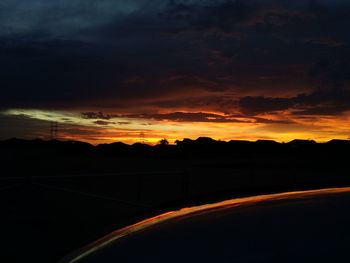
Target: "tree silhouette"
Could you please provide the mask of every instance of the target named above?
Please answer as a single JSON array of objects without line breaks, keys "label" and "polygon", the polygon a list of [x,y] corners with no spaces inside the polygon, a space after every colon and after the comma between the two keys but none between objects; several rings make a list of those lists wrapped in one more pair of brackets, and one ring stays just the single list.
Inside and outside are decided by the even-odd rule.
[{"label": "tree silhouette", "polygon": [[167,139],[161,139],[159,142],[160,145],[168,145],[169,143]]}]

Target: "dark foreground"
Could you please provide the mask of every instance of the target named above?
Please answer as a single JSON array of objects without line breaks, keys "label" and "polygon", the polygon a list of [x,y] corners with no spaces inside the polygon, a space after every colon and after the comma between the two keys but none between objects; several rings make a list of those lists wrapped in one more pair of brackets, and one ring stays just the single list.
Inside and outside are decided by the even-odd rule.
[{"label": "dark foreground", "polygon": [[349,248],[350,240],[350,213],[349,209],[350,197],[350,188],[279,194],[245,198],[181,210],[156,217],[124,229],[119,230],[87,248],[67,258],[61,262],[91,263],[134,262],[243,262],[345,262],[350,256]]},{"label": "dark foreground", "polygon": [[2,249],[0,256],[0,262],[12,263],[23,262],[50,263],[56,262],[64,256],[117,229],[155,215],[171,210],[243,196],[307,189],[316,189],[350,185],[348,152],[350,152],[350,141],[332,141],[321,145],[311,141],[295,141],[283,144],[269,141],[249,142],[240,141],[220,142],[205,137],[194,141],[184,140],[176,145],[158,145],[153,147],[141,144],[127,145],[120,143],[95,146],[79,142],[35,141],[16,140],[0,141],[0,245]]}]

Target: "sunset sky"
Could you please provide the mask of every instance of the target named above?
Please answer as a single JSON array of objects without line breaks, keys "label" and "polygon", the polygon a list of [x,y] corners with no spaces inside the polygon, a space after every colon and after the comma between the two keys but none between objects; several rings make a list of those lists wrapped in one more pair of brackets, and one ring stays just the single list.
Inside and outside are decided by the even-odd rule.
[{"label": "sunset sky", "polygon": [[58,1],[36,0],[1,0],[0,8],[0,140],[14,137],[49,139],[51,121],[58,122],[59,138],[87,141],[95,144],[117,141],[132,143],[140,141],[142,132],[147,143],[154,143],[165,137],[171,142],[178,139],[206,136],[222,140],[242,139],[246,140],[269,139],[286,142],[296,138],[326,141],[334,138],[347,140],[350,135],[350,1],[346,0],[201,0],[168,1],[164,0],[64,0]]}]

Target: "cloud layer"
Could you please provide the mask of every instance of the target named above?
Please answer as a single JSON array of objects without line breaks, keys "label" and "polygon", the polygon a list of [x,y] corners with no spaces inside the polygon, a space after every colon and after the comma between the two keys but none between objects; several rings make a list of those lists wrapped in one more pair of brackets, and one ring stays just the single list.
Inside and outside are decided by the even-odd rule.
[{"label": "cloud layer", "polygon": [[208,1],[204,0],[159,1],[134,0],[130,1],[94,0],[74,1],[62,0],[54,3],[42,0],[8,0],[0,2],[0,85],[1,89],[0,110],[19,109],[39,109],[47,111],[63,110],[76,113],[82,118],[94,119],[97,126],[109,126],[119,116],[164,122],[240,123],[258,123],[288,125],[301,124],[300,129],[310,129],[315,119],[324,120],[332,117],[340,121],[350,110],[350,93],[349,89],[350,73],[350,51],[349,47],[350,5],[348,1],[336,0],[295,1],[289,0],[231,0]]}]

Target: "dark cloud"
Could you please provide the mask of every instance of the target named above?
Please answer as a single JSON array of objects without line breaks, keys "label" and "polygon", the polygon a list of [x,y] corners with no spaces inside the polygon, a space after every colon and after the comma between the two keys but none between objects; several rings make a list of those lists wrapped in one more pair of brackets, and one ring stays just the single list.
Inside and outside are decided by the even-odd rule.
[{"label": "dark cloud", "polygon": [[292,124],[295,122],[292,120],[274,119],[270,119],[258,117],[236,114],[229,114],[229,113],[222,115],[203,112],[171,112],[173,113],[155,114],[142,114],[124,115],[119,117],[133,118],[146,119],[151,119],[159,121],[164,121],[187,122],[201,122],[224,123],[248,123],[253,124],[251,123],[266,124]]},{"label": "dark cloud", "polygon": [[255,117],[251,112],[243,114],[232,114],[228,113],[221,114],[217,114],[205,112],[181,112],[159,113],[128,114],[125,115],[121,114],[105,114],[101,112],[89,112],[85,113],[82,113],[83,118],[90,119],[99,119],[93,123],[100,125],[106,125],[113,124],[126,125],[132,122],[117,122],[105,121],[114,118],[129,118],[144,119],[160,121],[188,122],[201,122],[224,123],[250,123],[273,124],[290,124],[295,123],[291,120],[270,119],[259,117]]},{"label": "dark cloud", "polygon": [[333,29],[334,25],[349,22],[348,13],[350,5],[347,1],[301,1],[279,0],[268,1],[250,0],[220,0],[218,1],[169,1],[169,3],[162,13],[165,19],[178,22],[179,28],[185,31],[194,31],[211,32],[215,29],[214,33],[221,32],[225,33],[236,32],[240,36],[250,33],[254,33],[258,30],[268,36],[271,34],[280,34],[280,36],[290,36],[299,37],[305,35],[309,37],[313,37],[320,34],[322,38],[341,32],[345,32],[345,27],[337,28],[328,35],[325,35],[325,29]]},{"label": "dark cloud", "polygon": [[305,95],[300,95],[295,98],[296,103],[298,103],[295,113],[299,115],[338,115],[350,110],[350,90],[347,88],[336,88],[338,89],[324,90],[319,90],[311,94]]},{"label": "dark cloud", "polygon": [[250,4],[249,1],[170,1],[161,15],[165,19],[176,21],[178,22],[178,28],[173,31],[177,33],[183,31],[200,31],[204,32],[213,31],[225,33],[231,33],[234,29],[235,25],[251,19],[254,17],[256,6]]},{"label": "dark cloud", "polygon": [[254,118],[256,123],[265,124],[277,124],[288,125],[296,123],[292,120],[275,120],[263,118],[258,117],[254,117]]},{"label": "dark cloud", "polygon": [[324,89],[330,89],[328,88],[337,89],[345,87],[348,87],[350,83],[350,63],[348,54],[337,54],[336,56],[328,57],[322,59],[312,67],[311,71],[311,75],[317,80],[319,85]]},{"label": "dark cloud", "polygon": [[120,125],[126,125],[131,124],[131,122],[116,122]]},{"label": "dark cloud", "polygon": [[118,17],[124,17],[144,6],[149,1],[139,0],[118,1],[108,0],[79,0],[71,1],[65,0],[61,1],[49,2],[45,0],[4,0],[0,2],[1,11],[0,22],[2,26],[0,30],[0,35],[15,34],[21,34],[31,32],[34,30],[42,30],[55,37],[77,37],[77,33],[82,29],[89,28],[102,24],[110,23]]},{"label": "dark cloud", "polygon": [[99,125],[104,126],[112,124],[116,124],[113,122],[104,121],[100,120],[96,120],[98,121],[94,121],[94,125],[95,124]]},{"label": "dark cloud", "polygon": [[[139,116],[146,107],[152,112],[175,112],[168,116],[148,116],[155,119],[169,118],[180,121],[199,120],[230,121],[223,117],[202,115],[198,113],[213,110],[220,112],[232,112],[238,109],[247,116],[292,109],[297,114],[339,114],[347,110],[350,69],[349,62],[350,56],[348,28],[350,24],[350,5],[348,1],[321,0],[309,1],[276,0],[262,1],[256,0],[180,1],[149,1],[143,0],[121,1],[105,0],[101,1],[87,0],[71,1],[65,0],[54,3],[42,0],[7,0],[0,3],[0,83],[1,89],[0,108],[79,109],[116,112],[138,111]],[[109,120],[112,116],[87,111],[82,117],[99,120]],[[193,115],[178,113],[184,108],[193,110]]]},{"label": "dark cloud", "polygon": [[124,117],[133,118],[139,118],[152,119],[162,121],[171,120],[169,121],[188,122],[223,122],[230,123],[249,122],[251,121],[240,120],[232,116],[228,115],[222,115],[200,112],[195,112],[191,113],[185,112],[171,112],[173,113],[159,114],[139,114],[127,115]]},{"label": "dark cloud", "polygon": [[248,96],[249,97],[244,97],[240,99],[239,104],[240,109],[244,114],[253,115],[272,112],[277,111],[285,110],[289,108],[294,105],[293,100],[294,99],[276,98],[266,97],[260,96],[256,97]]},{"label": "dark cloud", "polygon": [[108,120],[112,118],[114,116],[107,114],[102,113],[104,112],[83,112],[85,113],[81,113],[82,118],[89,119],[99,119]]},{"label": "dark cloud", "polygon": [[154,102],[152,102],[152,105],[158,107],[162,109],[167,109],[186,108],[194,111],[202,109],[208,111],[212,110],[224,113],[232,112],[235,108],[237,104],[234,97],[227,95],[223,92],[224,93],[214,94],[211,96],[200,96],[195,93],[191,96],[187,96],[180,99],[165,99]]},{"label": "dark cloud", "polygon": [[338,89],[318,90],[309,94],[301,94],[297,96],[289,98],[258,97],[244,97],[240,99],[239,104],[241,112],[245,114],[256,115],[267,113],[271,113],[277,111],[281,111],[290,109],[295,115],[337,115],[350,110],[350,89]]}]

